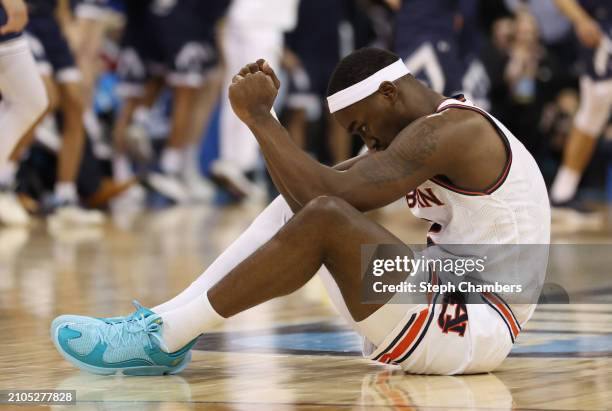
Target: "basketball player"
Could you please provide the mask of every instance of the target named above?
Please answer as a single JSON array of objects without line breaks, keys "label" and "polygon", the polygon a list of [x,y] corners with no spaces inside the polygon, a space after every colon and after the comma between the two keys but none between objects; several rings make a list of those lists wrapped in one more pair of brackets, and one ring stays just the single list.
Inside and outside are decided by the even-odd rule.
[{"label": "basketball player", "polygon": [[[262,57],[277,67],[283,52],[284,42],[284,33],[292,30],[296,25],[299,0],[232,0],[223,29],[222,42],[225,70],[224,87],[229,87],[232,77],[242,66],[244,62]],[[236,118],[228,104],[222,104],[220,123],[220,147],[219,158],[212,165],[211,172],[215,180],[223,185],[239,198],[258,197],[261,193],[259,187],[252,183],[247,176],[256,170],[260,158],[256,140],[252,136],[247,127]],[[223,102],[227,102],[226,90],[223,95]]]},{"label": "basketball player", "polygon": [[0,4],[0,91],[2,98],[0,105],[0,129],[3,135],[0,139],[0,224],[23,224],[27,222],[27,216],[19,204],[13,190],[13,181],[12,177],[16,171],[16,165],[8,160],[16,145],[45,113],[48,105],[48,99],[44,85],[38,73],[36,65],[27,42],[22,33],[23,29],[27,22],[27,9],[22,0],[2,0]]},{"label": "basketball player", "polygon": [[[68,10],[67,0],[27,0],[29,19],[25,34],[37,64],[39,75],[43,80],[50,101],[49,114],[42,122],[52,130],[56,129],[54,111],[60,108],[62,115],[62,131],[61,146],[58,153],[57,174],[54,190],[54,201],[55,209],[49,221],[54,223],[81,224],[101,224],[104,219],[103,214],[95,210],[87,210],[79,206],[79,198],[76,186],[76,181],[84,149],[85,137],[82,114],[84,104],[81,97],[81,79],[80,72],[76,66],[72,53],[55,13],[62,8]],[[10,173],[5,173],[8,180],[14,180],[17,167],[22,155],[31,144],[35,133],[29,133],[12,153],[9,161]],[[20,215],[21,224],[27,223],[28,216],[18,203],[14,202],[13,215]]]},{"label": "basketball player", "polygon": [[125,373],[146,375],[179,372],[187,365],[195,338],[233,315],[271,299],[292,293],[319,272],[340,314],[365,338],[364,352],[373,360],[400,365],[413,373],[454,374],[492,371],[508,355],[515,337],[536,308],[532,303],[509,307],[500,300],[464,306],[463,333],[455,333],[437,325],[446,318],[442,306],[434,301],[415,304],[363,304],[361,299],[360,250],[362,244],[403,244],[398,238],[362,214],[407,196],[413,214],[433,222],[427,237],[435,244],[548,244],[551,215],[545,185],[536,163],[521,143],[495,118],[461,98],[446,98],[428,88],[411,76],[399,56],[384,50],[369,48],[355,51],[341,61],[332,76],[328,92],[329,110],[348,132],[363,139],[370,152],[333,168],[323,166],[297,147],[281,124],[270,114],[280,83],[264,59],[244,67],[234,78],[228,95],[236,115],[249,126],[259,143],[276,186],[282,194],[255,221],[191,286],[171,300],[150,310],[139,306],[132,316],[107,319],[60,315],[51,326],[52,339],[60,353],[75,366],[99,374]]},{"label": "basketball player", "polygon": [[[612,111],[612,3],[608,1],[588,0],[556,0],[557,5],[573,24],[577,35],[582,45],[581,59],[586,69],[580,80],[580,106],[574,120],[574,126],[565,145],[562,165],[558,171],[551,189],[551,199],[556,206],[571,206],[584,171],[591,159],[598,139],[607,125]],[[579,211],[579,207],[573,207]]]},{"label": "basketball player", "polygon": [[287,127],[291,135],[299,146],[306,149],[308,125],[314,120],[323,117],[328,137],[327,144],[333,163],[338,163],[350,157],[351,142],[349,137],[331,117],[321,112],[322,102],[325,96],[328,80],[341,56],[343,42],[347,36],[341,34],[344,20],[348,13],[347,6],[343,1],[312,0],[299,2],[298,19],[296,28],[285,36],[285,54],[283,58],[283,64],[291,78],[286,105],[289,119]]},{"label": "basketball player", "polygon": [[[146,106],[154,103],[160,85],[167,84],[172,90],[173,98],[170,135],[161,155],[159,173],[150,173],[148,182],[157,190],[179,203],[190,199],[209,200],[213,196],[212,187],[200,178],[189,178],[184,171],[184,165],[190,150],[195,106],[198,96],[205,84],[206,74],[218,63],[214,35],[215,23],[225,12],[229,0],[202,1],[194,0],[167,1],[151,0],[126,2],[127,27],[125,31],[118,69],[122,82],[120,89],[127,101],[123,108],[114,131],[115,137],[116,155],[114,160],[115,176],[119,179],[129,179],[130,167],[124,143],[127,126],[134,116],[142,117],[147,115]],[[152,87],[144,87],[153,79]]]},{"label": "basketball player", "polygon": [[44,86],[41,80],[27,43],[22,34],[23,29],[27,22],[27,8],[22,0],[2,0],[0,4],[0,89],[2,95],[2,103],[0,107],[0,127],[4,136],[0,143],[0,164],[6,161],[15,145],[35,123],[46,110],[48,102]]}]

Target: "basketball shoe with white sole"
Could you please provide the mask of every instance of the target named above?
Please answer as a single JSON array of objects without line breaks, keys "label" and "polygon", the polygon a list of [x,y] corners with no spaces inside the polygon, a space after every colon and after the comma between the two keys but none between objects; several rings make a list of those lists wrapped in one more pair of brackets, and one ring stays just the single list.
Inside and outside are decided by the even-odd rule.
[{"label": "basketball shoe with white sole", "polygon": [[59,353],[68,361],[78,368],[95,374],[108,375],[116,374],[148,376],[180,373],[191,360],[191,349],[195,343],[195,339],[180,350],[172,353],[166,353],[160,348],[162,344],[161,331],[163,323],[162,317],[140,306],[136,312],[129,316],[105,319],[82,316],[64,315],[55,319],[51,326],[51,337]]}]

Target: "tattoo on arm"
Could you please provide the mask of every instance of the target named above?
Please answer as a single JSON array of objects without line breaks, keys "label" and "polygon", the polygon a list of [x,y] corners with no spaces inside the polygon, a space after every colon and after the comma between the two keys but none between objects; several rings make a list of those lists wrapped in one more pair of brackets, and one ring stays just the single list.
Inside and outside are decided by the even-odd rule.
[{"label": "tattoo on arm", "polygon": [[421,122],[413,128],[403,131],[391,145],[388,149],[378,155],[371,157],[376,162],[370,167],[363,167],[359,169],[361,176],[369,182],[380,184],[398,181],[413,174],[424,167],[426,163],[438,148],[438,142],[439,136],[436,134],[437,126],[429,122]]}]

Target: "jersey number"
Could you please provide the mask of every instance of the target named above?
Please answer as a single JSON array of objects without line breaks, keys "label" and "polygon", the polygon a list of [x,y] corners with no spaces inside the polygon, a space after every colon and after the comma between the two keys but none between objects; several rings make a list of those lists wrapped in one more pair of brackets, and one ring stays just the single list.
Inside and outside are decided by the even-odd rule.
[{"label": "jersey number", "polygon": [[468,316],[466,304],[463,302],[463,298],[450,294],[445,294],[444,296],[442,309],[438,319],[438,324],[443,333],[447,334],[449,331],[457,333],[461,337],[463,337],[467,328],[468,320]]}]

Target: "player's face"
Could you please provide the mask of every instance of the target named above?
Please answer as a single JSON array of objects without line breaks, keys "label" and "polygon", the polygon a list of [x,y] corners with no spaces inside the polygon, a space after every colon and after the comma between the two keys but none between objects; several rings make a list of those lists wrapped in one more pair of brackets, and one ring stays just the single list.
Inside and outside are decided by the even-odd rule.
[{"label": "player's face", "polygon": [[405,126],[405,122],[395,109],[380,98],[376,96],[371,96],[366,99],[350,106],[333,114],[334,117],[347,132],[352,136],[359,137],[370,150],[377,151],[385,150],[391,143],[398,134]]}]

